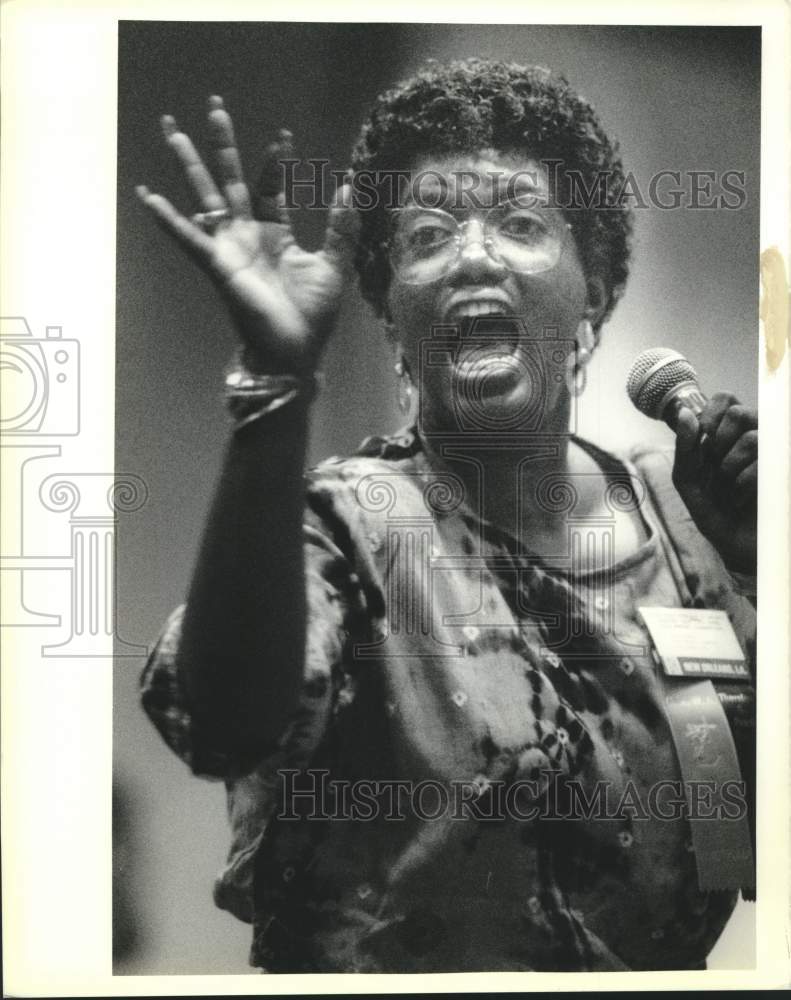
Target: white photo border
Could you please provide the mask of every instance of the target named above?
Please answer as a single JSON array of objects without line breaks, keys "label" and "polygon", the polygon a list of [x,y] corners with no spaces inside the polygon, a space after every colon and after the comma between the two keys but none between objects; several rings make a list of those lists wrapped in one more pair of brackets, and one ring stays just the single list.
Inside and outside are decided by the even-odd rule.
[{"label": "white photo border", "polygon": [[[767,673],[758,688],[758,862],[755,969],[701,972],[367,975],[278,976],[275,981],[258,976],[113,976],[111,961],[111,841],[112,636],[103,657],[75,654],[68,664],[43,656],[35,629],[3,629],[2,727],[3,952],[7,995],[53,996],[212,995],[219,994],[579,990],[770,988],[789,984],[789,625],[788,343],[780,366],[769,371],[763,327],[760,332],[759,402],[762,458],[759,491],[759,668]],[[114,385],[117,38],[119,20],[327,20],[327,10],[317,3],[294,2],[285,7],[240,0],[165,0],[131,3],[60,3],[11,0],[2,7],[2,315],[25,316],[36,337],[55,321],[67,338],[80,331],[83,412],[104,415],[69,446],[78,475],[100,476],[114,469]],[[762,37],[761,249],[776,247],[789,268],[789,7],[781,1],[644,4],[566,2],[528,8],[510,0],[498,5],[498,21],[550,24],[761,25]],[[430,8],[411,0],[398,6],[398,20],[470,23],[480,20],[480,5],[464,0]],[[376,12],[357,0],[343,5],[343,20],[392,22],[394,10]],[[74,226],[80,226],[81,253],[68,253]],[[71,205],[57,202],[64,185],[75,196]],[[59,185],[47,185],[47,176],[57,169]]]}]

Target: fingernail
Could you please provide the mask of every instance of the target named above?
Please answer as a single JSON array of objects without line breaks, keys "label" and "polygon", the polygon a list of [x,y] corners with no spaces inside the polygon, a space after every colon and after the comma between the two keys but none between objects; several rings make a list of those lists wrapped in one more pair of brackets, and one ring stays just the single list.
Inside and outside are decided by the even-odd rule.
[{"label": "fingernail", "polygon": [[224,102],[222,97],[218,95],[211,95],[208,100],[208,105],[210,110],[217,109],[222,109],[224,106]]},{"label": "fingernail", "polygon": [[167,137],[171,136],[177,132],[178,128],[175,118],[171,115],[163,115],[160,120],[163,131]]},{"label": "fingernail", "polygon": [[136,195],[142,199],[147,197],[149,193],[149,189],[144,185],[137,185],[135,188]]}]

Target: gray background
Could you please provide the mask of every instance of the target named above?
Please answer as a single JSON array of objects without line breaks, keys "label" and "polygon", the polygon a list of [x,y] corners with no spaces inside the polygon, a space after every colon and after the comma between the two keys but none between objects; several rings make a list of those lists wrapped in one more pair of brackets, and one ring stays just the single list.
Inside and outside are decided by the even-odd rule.
[{"label": "gray background", "polygon": [[[224,95],[250,177],[254,179],[262,149],[278,127],[291,127],[300,157],[326,157],[343,169],[366,108],[374,96],[427,59],[487,55],[544,65],[565,73],[573,85],[595,104],[642,187],[658,169],[746,171],[748,200],[741,211],[638,211],[632,275],[624,298],[604,332],[580,411],[581,432],[601,445],[619,447],[641,440],[669,440],[669,431],[635,413],[622,390],[631,360],[643,347],[676,346],[698,367],[707,390],[730,389],[750,404],[756,401],[760,102],[760,30],[744,29],[427,25],[225,24],[125,22],[119,34],[118,223],[116,438],[117,471],[143,475],[151,492],[144,510],[118,519],[118,613],[120,634],[128,641],[151,644],[167,612],[183,599],[228,429],[221,398],[221,375],[234,341],[213,291],[150,222],[132,192],[138,182],[170,196],[186,213],[196,210],[159,136],[158,116],[170,111],[199,146],[204,138],[204,101],[212,92]],[[137,706],[140,661],[116,660],[114,737],[116,782],[119,794],[115,892],[118,972],[246,972],[250,929],[212,906],[210,886],[228,847],[223,785],[195,780],[160,740]],[[327,387],[315,405],[311,459],[350,450],[366,434],[398,427],[392,360],[374,316],[350,288],[336,335],[323,361]],[[297,233],[310,248],[320,242],[324,213],[302,212],[297,215]],[[742,908],[729,930],[743,944],[751,908]],[[713,959],[728,968],[729,949],[723,944]]]}]

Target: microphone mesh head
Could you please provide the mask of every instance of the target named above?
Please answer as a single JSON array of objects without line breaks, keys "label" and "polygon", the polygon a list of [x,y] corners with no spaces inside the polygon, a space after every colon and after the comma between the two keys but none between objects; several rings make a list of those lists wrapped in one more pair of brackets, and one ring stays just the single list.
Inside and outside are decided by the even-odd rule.
[{"label": "microphone mesh head", "polygon": [[630,370],[627,382],[627,392],[634,405],[646,415],[654,419],[662,419],[660,405],[669,391],[683,382],[697,381],[697,373],[690,363],[676,351],[666,348],[653,348],[642,352],[635,360]]}]

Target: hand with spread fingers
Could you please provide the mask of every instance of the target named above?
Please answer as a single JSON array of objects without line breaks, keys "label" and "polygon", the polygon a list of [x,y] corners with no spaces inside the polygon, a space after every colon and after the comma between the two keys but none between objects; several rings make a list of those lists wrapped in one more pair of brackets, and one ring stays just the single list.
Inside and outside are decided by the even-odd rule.
[{"label": "hand with spread fingers", "polygon": [[679,415],[673,481],[701,533],[714,545],[728,567],[737,572],[754,575],[756,570],[758,421],[757,411],[743,406],[732,394],[716,393],[698,418],[689,408],[683,408]]},{"label": "hand with spread fingers", "polygon": [[336,318],[347,272],[352,262],[357,236],[357,221],[347,184],[340,189],[330,216],[324,247],[313,254],[300,249],[293,236],[280,183],[280,159],[291,151],[291,136],[285,129],[267,149],[264,170],[253,198],[245,181],[231,119],[220,96],[209,98],[208,123],[221,189],[192,143],[170,115],[161,118],[165,140],[181,162],[188,181],[196,195],[202,211],[187,219],[165,197],[138,186],[137,193],[156,219],[213,280],[228,304],[231,316],[244,345],[246,367],[263,372],[312,373]]}]

